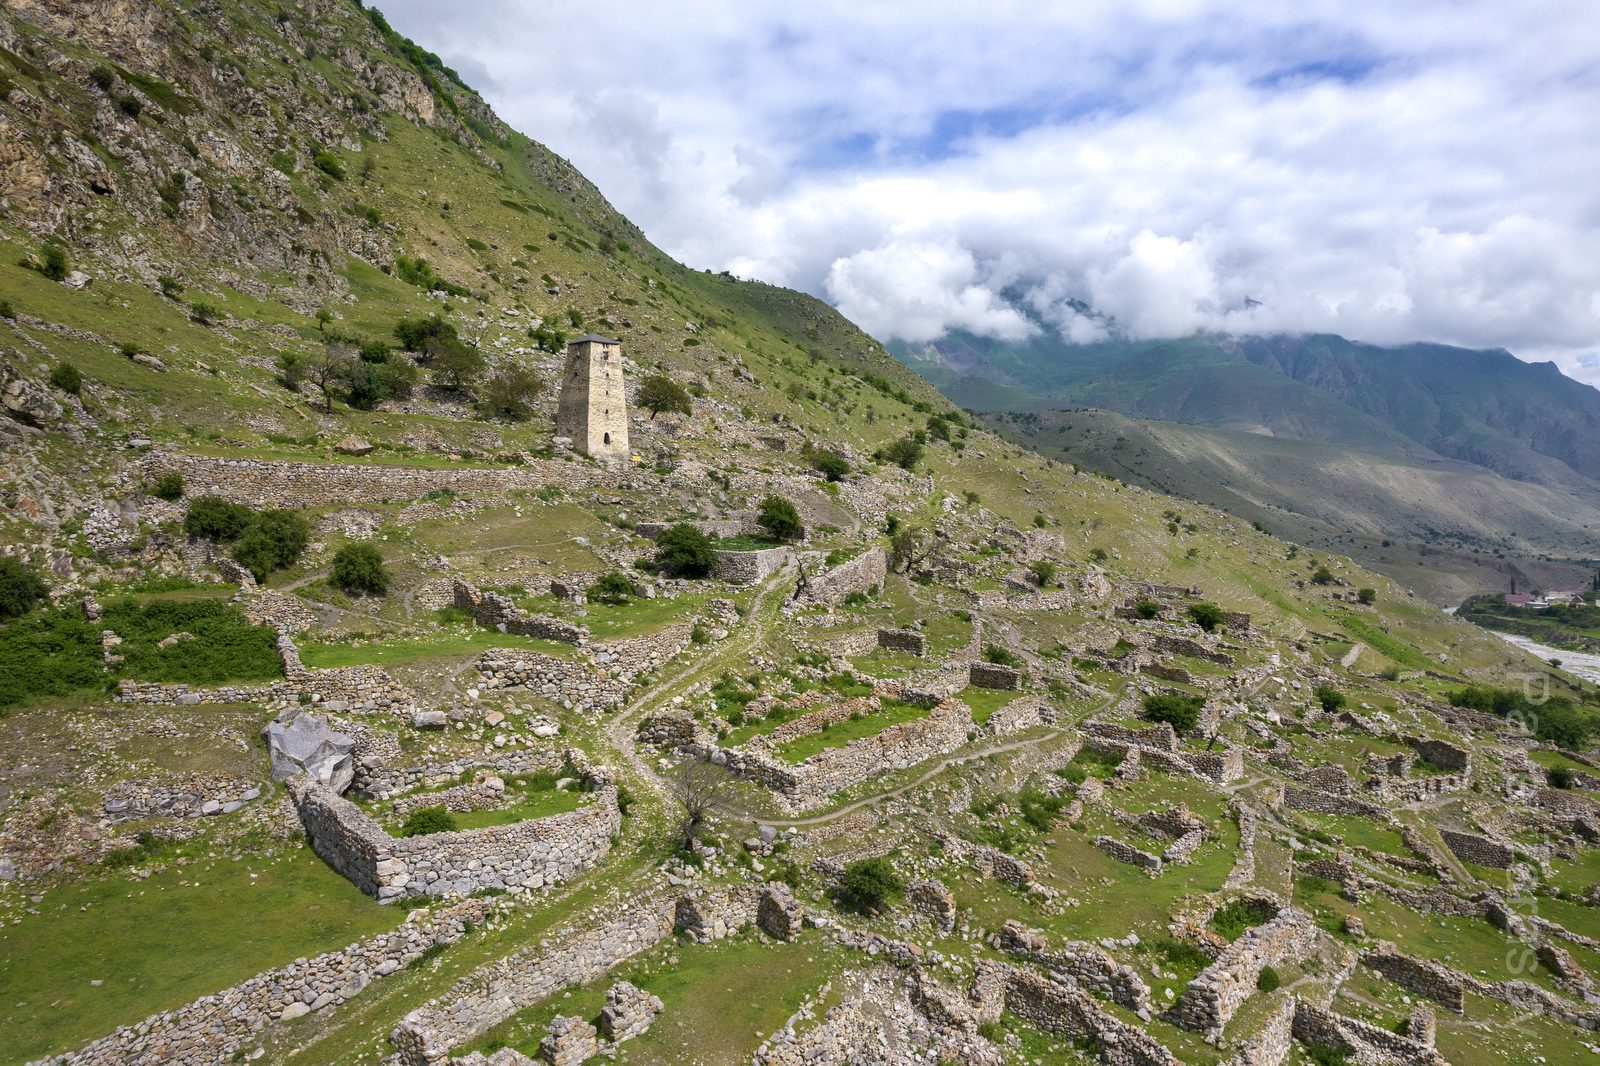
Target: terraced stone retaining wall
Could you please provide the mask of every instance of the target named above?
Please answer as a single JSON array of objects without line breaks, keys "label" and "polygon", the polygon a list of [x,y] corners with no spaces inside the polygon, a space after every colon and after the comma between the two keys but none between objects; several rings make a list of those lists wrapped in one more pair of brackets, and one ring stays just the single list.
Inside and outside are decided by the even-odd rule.
[{"label": "terraced stone retaining wall", "polygon": [[1297,1004],[1293,996],[1285,991],[1272,994],[1275,1001],[1263,1025],[1243,1044],[1225,1066],[1279,1066],[1288,1056],[1293,1044],[1293,1023]]},{"label": "terraced stone retaining wall", "polygon": [[1053,973],[1083,984],[1089,991],[1104,994],[1113,1001],[1148,1018],[1151,1004],[1151,991],[1131,966],[1121,964],[1099,945],[1086,941],[1069,941],[1053,951],[1045,934],[1026,929],[1018,920],[1007,920],[992,941],[995,947],[1024,957],[1045,967]]},{"label": "terraced stone retaining wall", "polygon": [[436,944],[453,944],[464,936],[465,922],[481,923],[496,908],[492,900],[467,900],[399,926],[396,930],[362,939],[344,949],[261,973],[239,984],[171,1011],[155,1014],[137,1024],[123,1026],[75,1051],[40,1059],[30,1066],[166,1066],[175,1062],[221,1064],[262,1043],[261,1033],[271,1021],[296,1017],[338,1005],[360,994],[372,982],[402,969]]},{"label": "terraced stone retaining wall", "polygon": [[261,508],[309,508],[355,503],[373,503],[416,499],[437,488],[469,495],[489,495],[554,486],[570,489],[616,485],[618,477],[584,463],[537,460],[513,467],[444,469],[358,464],[327,464],[153,453],[139,463],[148,479],[170,470],[181,473],[192,490]]},{"label": "terraced stone retaining wall", "polygon": [[1316,813],[1340,815],[1355,815],[1376,819],[1387,820],[1390,814],[1382,807],[1348,796],[1337,795],[1314,788],[1301,788],[1293,786],[1284,786],[1280,805],[1292,809],[1312,811]]},{"label": "terraced stone retaining wall", "polygon": [[1021,689],[1027,674],[1017,669],[1003,665],[974,661],[969,666],[969,683],[976,687],[1006,691],[1015,691]]},{"label": "terraced stone retaining wall", "polygon": [[1121,1066],[1181,1066],[1181,1060],[1142,1030],[1110,1015],[1084,990],[1059,984],[1006,964],[982,960],[967,997],[974,1004],[976,1017],[983,1022],[998,1021],[1003,1007],[1041,1031],[1073,1038],[1092,1036],[1100,1047],[1116,1049],[1106,1060]]},{"label": "terraced stone retaining wall", "polygon": [[352,785],[353,794],[364,800],[385,800],[418,788],[433,787],[455,779],[469,770],[486,769],[501,777],[557,769],[570,760],[582,767],[582,752],[549,749],[545,750],[527,750],[501,756],[491,761],[459,760],[444,764],[432,763],[403,767],[390,767],[382,756],[374,755],[358,758]]},{"label": "terraced stone retaining wall", "polygon": [[985,724],[987,730],[997,736],[1007,734],[1047,723],[1054,723],[1056,716],[1055,710],[1049,704],[1035,697],[1021,697],[993,711]]},{"label": "terraced stone retaining wall", "polygon": [[904,651],[919,657],[926,655],[926,637],[919,631],[907,629],[879,629],[862,631],[833,638],[824,645],[831,655],[848,657],[866,655],[880,648],[886,648],[892,651]]},{"label": "terraced stone retaining wall", "polygon": [[1253,927],[1223,950],[1214,963],[1189,983],[1185,992],[1166,1015],[1174,1025],[1211,1036],[1220,1036],[1223,1028],[1239,1008],[1255,992],[1257,978],[1264,967],[1288,959],[1301,959],[1315,948],[1317,930],[1308,913],[1293,907],[1284,907],[1274,918],[1262,925]]},{"label": "terraced stone retaining wall", "polygon": [[531,650],[491,648],[483,652],[473,664],[481,679],[480,686],[487,690],[518,690],[531,692],[581,711],[610,708],[622,705],[632,687],[631,682],[620,677],[616,678],[589,665]]},{"label": "terraced stone retaining wall", "polygon": [[1427,761],[1443,769],[1466,772],[1471,770],[1471,752],[1467,749],[1449,742],[1425,737],[1408,735],[1404,738],[1406,743]]},{"label": "terraced stone retaining wall", "polygon": [[512,893],[558,884],[591,867],[606,855],[622,821],[615,784],[603,784],[591,805],[572,812],[501,826],[396,839],[358,808],[305,774],[290,779],[286,785],[314,850],[365,893],[385,904],[399,898],[442,895],[451,891],[463,896],[488,887]]}]

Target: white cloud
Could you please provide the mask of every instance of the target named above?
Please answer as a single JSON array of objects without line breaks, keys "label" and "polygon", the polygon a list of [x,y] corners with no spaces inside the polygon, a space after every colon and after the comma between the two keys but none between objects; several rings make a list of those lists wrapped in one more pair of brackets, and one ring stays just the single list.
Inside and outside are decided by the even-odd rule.
[{"label": "white cloud", "polygon": [[824,0],[809,5],[495,0],[445,11],[419,0],[387,0],[390,22],[460,68],[488,71],[486,95],[508,121],[571,159],[676,259],[817,292],[877,336],[931,337],[948,325],[1015,338],[1024,327],[1001,293],[1081,340],[1102,336],[1107,318],[1143,337],[1194,330],[1327,330],[1378,343],[1424,340],[1506,348],[1580,370],[1576,354],[1600,348],[1600,188],[1592,179],[1600,167],[1600,6],[1566,0],[1534,0],[1515,15],[1487,0],[1435,0],[1403,5],[1366,0],[1149,3],[860,5]]},{"label": "white cloud", "polygon": [[1021,340],[1037,332],[1037,328],[978,280],[979,270],[971,252],[953,243],[938,244],[898,242],[835,260],[825,281],[826,289],[842,313],[870,333],[881,336],[896,335],[913,342],[937,338],[949,327],[1010,341]]}]

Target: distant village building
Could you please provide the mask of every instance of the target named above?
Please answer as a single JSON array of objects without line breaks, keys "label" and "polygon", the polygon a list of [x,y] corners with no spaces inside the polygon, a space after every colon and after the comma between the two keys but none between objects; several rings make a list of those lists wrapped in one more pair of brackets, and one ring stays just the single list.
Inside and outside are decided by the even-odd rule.
[{"label": "distant village building", "polygon": [[588,334],[568,343],[566,364],[561,383],[554,430],[557,440],[606,463],[625,463],[630,457],[627,407],[620,341],[595,334]]}]

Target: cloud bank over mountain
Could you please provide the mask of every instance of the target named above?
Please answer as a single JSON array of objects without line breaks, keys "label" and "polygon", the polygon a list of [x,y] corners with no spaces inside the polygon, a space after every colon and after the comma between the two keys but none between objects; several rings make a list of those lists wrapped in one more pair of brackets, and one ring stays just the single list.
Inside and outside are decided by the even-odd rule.
[{"label": "cloud bank over mountain", "polygon": [[1138,338],[1194,332],[1327,331],[1378,343],[1424,340],[1507,348],[1587,378],[1600,366],[1600,165],[1600,8],[1584,3],[1323,3],[843,4],[581,4],[566,0],[490,0],[464,8],[391,0],[384,10],[394,24],[464,71],[480,71],[481,89],[507,119],[572,159],[626,212],[683,262],[814,291],[876,335],[928,340],[950,326],[1010,339],[1036,328],[1018,306],[1084,341],[1114,329]]}]

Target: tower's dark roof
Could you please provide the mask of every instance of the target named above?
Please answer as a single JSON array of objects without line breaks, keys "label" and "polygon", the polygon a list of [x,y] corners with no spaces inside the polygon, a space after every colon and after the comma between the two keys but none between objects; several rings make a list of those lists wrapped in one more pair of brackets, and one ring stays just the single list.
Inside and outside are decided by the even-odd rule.
[{"label": "tower's dark roof", "polygon": [[605,337],[594,333],[590,333],[568,342],[569,345],[587,342],[595,342],[610,345],[620,345],[620,340]]}]

